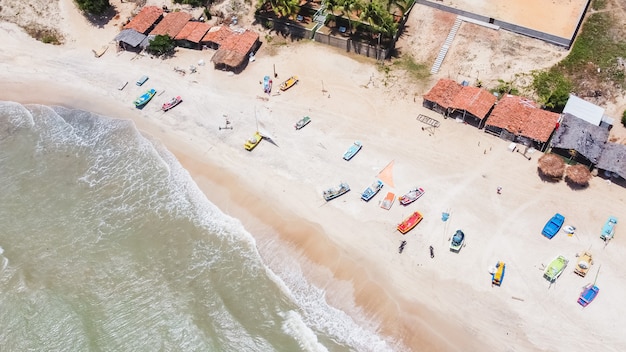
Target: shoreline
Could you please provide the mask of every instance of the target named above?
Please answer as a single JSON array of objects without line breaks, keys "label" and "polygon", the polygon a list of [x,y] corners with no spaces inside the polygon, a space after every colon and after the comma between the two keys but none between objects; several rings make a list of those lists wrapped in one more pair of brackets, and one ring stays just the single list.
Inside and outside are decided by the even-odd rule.
[{"label": "shoreline", "polygon": [[[328,303],[349,313],[352,309],[351,300],[371,318],[381,321],[381,334],[402,340],[412,350],[496,350],[506,346],[511,350],[588,348],[595,346],[574,328],[583,319],[589,323],[593,334],[618,350],[626,341],[600,328],[607,319],[619,326],[624,320],[611,305],[626,286],[619,269],[626,262],[617,255],[625,248],[619,236],[603,250],[596,235],[606,214],[626,208],[626,190],[594,178],[589,189],[575,192],[563,184],[545,184],[536,176],[536,153],[530,162],[506,151],[506,142],[428,111],[399,87],[387,87],[377,70],[332,50],[306,43],[288,46],[275,56],[260,57],[240,75],[231,76],[207,66],[199,69],[199,74],[182,78],[170,70],[176,63],[193,64],[202,53],[182,51],[175,60],[133,59],[126,52],[94,59],[87,48],[55,48],[21,37],[13,37],[0,27],[7,46],[1,53],[3,100],[64,105],[133,121],[139,130],[161,141],[173,153],[212,202],[228,214],[241,220],[252,235],[259,226],[269,226],[293,250],[309,281],[328,292]],[[603,268],[603,297],[583,312],[575,304],[576,291],[584,282],[565,274],[557,286],[547,291],[538,269],[559,251],[573,259],[573,253],[591,246]],[[387,212],[376,206],[382,195],[364,204],[357,195],[390,160],[396,160],[394,192],[399,195],[416,184],[425,188],[427,194],[409,209],[396,204]],[[555,208],[574,220],[581,233],[574,238],[561,234],[548,242],[537,233]],[[302,81],[290,91],[265,99],[257,82],[274,64],[279,68],[280,80],[297,73]],[[253,131],[255,111],[276,137],[277,147],[263,141],[252,153],[243,150],[242,144]],[[167,91],[141,112],[131,107],[132,97],[153,85]],[[426,220],[406,236],[398,235],[394,226],[412,210],[421,210]],[[320,191],[347,177],[353,192],[324,204]],[[447,252],[446,237],[458,227],[468,234],[468,246],[457,255]],[[486,270],[498,260],[507,261],[507,277],[503,286],[493,290]],[[156,114],[154,109],[173,92],[182,92],[184,103],[167,114]],[[413,116],[423,112],[440,120],[443,126],[432,133],[423,132]],[[364,149],[349,163],[340,158],[346,147],[356,138],[364,139]],[[296,134],[292,126],[302,113],[312,114],[313,122]],[[135,88],[132,79],[146,72],[152,77],[147,86]],[[563,329],[557,339],[541,327],[560,323]],[[227,115],[236,129],[222,133],[217,130]],[[409,241],[405,254],[397,255],[398,241]],[[437,257],[431,261],[427,253],[428,244],[436,245]],[[451,209],[451,220],[445,224],[439,219],[442,211]],[[126,91],[115,90],[120,79],[130,81]],[[322,79],[329,96],[319,90]],[[503,186],[502,196],[495,193],[496,186]],[[317,264],[307,270],[308,261]],[[510,299],[522,296],[524,302]],[[609,193],[613,202],[604,201]]]}]

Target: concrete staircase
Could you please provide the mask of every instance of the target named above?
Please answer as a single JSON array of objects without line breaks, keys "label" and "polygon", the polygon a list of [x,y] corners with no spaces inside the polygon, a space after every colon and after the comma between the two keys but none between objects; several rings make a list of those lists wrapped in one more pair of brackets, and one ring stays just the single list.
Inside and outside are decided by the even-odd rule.
[{"label": "concrete staircase", "polygon": [[434,74],[438,73],[441,65],[446,55],[449,48],[452,43],[461,24],[463,20],[457,16],[453,26],[450,31],[431,69],[430,74]]}]

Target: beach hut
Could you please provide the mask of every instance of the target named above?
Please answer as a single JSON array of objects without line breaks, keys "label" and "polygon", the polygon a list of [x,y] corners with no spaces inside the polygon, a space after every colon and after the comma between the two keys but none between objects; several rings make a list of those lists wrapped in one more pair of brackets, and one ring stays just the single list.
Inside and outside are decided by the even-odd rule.
[{"label": "beach hut", "polygon": [[546,177],[555,181],[559,180],[563,177],[565,169],[565,163],[563,159],[559,156],[555,154],[549,153],[539,158],[538,163],[538,169],[541,174]]},{"label": "beach hut", "polygon": [[171,38],[175,38],[178,33],[182,30],[192,17],[189,13],[184,12],[173,12],[169,13],[151,30],[149,34],[154,36],[161,35],[166,35]]},{"label": "beach hut", "polygon": [[493,94],[486,90],[478,87],[470,86],[462,86],[461,88],[452,99],[447,109],[447,117],[456,118],[461,120],[480,129],[485,125],[486,118],[491,111],[497,99]]},{"label": "beach hut", "polygon": [[159,7],[155,6],[146,6],[141,9],[141,11],[126,24],[123,29],[132,29],[139,33],[146,35],[158,24],[163,17],[163,9]]},{"label": "beach hut", "polygon": [[227,26],[215,26],[210,28],[208,32],[205,34],[201,40],[201,44],[215,50],[219,49],[219,48],[225,40],[233,34],[233,31]]},{"label": "beach hut", "polygon": [[189,21],[185,25],[181,30],[174,38],[177,44],[182,47],[196,49],[201,50],[202,46],[201,42],[203,37],[204,37],[211,27],[210,25],[204,22]]},{"label": "beach hut", "polygon": [[217,51],[216,51],[211,60],[214,64],[214,68],[239,73],[245,68],[248,63],[250,54],[254,52],[258,47],[259,41],[259,34],[249,30],[243,30],[234,32],[224,40]]},{"label": "beach hut", "polygon": [[550,142],[550,151],[581,164],[588,166],[592,166],[598,163],[605,144],[609,136],[609,131],[607,127],[595,125],[566,112],[563,116],[556,131]]},{"label": "beach hut", "polygon": [[462,87],[460,84],[453,80],[447,79],[440,79],[423,97],[423,106],[428,109],[439,113],[447,117],[448,109],[451,105],[454,98],[461,89]]},{"label": "beach hut", "polygon": [[570,166],[565,170],[565,180],[569,185],[579,187],[584,187],[588,186],[588,184],[592,177],[590,170],[585,165],[581,164]]},{"label": "beach hut", "polygon": [[543,151],[548,147],[548,143],[558,123],[560,118],[559,114],[540,109],[535,102],[522,97],[511,95],[507,95],[500,99],[490,114],[485,125],[485,132],[495,135],[501,138]]},{"label": "beach hut", "polygon": [[604,145],[596,166],[598,169],[603,171],[604,175],[622,180],[626,180],[626,145],[616,143],[608,142]]}]

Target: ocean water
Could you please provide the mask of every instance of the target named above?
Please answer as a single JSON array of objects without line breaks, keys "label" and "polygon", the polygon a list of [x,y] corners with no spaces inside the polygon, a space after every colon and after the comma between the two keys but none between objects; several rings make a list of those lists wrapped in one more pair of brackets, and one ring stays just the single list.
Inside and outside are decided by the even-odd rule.
[{"label": "ocean water", "polygon": [[392,351],[397,347],[376,335],[376,324],[358,324],[347,315],[325,303],[325,292],[307,283],[297,265],[278,246],[269,264],[259,253],[253,236],[245,230],[239,221],[224,214],[208,200],[173,156],[157,142],[144,138],[131,122],[66,108],[0,102],[0,327],[0,351]]}]

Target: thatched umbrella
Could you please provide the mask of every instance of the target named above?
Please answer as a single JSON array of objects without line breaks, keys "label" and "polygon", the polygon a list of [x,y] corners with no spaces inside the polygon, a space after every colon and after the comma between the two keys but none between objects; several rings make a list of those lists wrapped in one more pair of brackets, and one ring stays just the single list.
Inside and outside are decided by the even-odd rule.
[{"label": "thatched umbrella", "polygon": [[590,170],[586,166],[581,164],[570,166],[565,170],[565,176],[566,182],[575,184],[579,186],[586,186],[592,177]]},{"label": "thatched umbrella", "polygon": [[563,159],[559,156],[555,154],[549,153],[545,154],[538,159],[538,167],[541,173],[546,176],[555,179],[562,179],[565,169],[565,163]]}]

